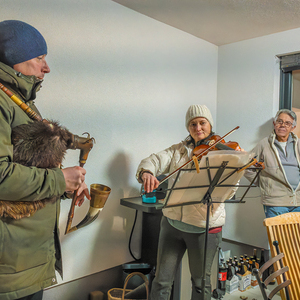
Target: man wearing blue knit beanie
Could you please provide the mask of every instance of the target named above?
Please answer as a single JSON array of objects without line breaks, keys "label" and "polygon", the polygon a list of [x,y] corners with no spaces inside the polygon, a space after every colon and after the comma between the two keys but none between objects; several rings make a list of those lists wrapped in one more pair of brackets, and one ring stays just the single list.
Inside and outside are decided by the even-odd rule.
[{"label": "man wearing blue knit beanie", "polygon": [[12,67],[17,64],[30,60],[39,56],[47,55],[47,45],[45,40],[38,30],[26,23],[20,21],[14,20],[9,20],[7,21],[0,22],[0,61],[9,66]]},{"label": "man wearing blue knit beanie", "polygon": [[39,31],[27,23],[15,20],[0,21],[0,175],[0,202],[22,202],[33,201],[56,197],[57,200],[32,214],[28,214],[19,219],[10,218],[2,214],[3,209],[0,204],[0,299],[11,300],[41,300],[43,295],[43,289],[56,283],[55,269],[62,275],[62,265],[58,229],[58,221],[60,206],[60,197],[67,191],[78,191],[77,204],[81,204],[85,196],[90,199],[87,187],[84,181],[86,170],[78,166],[61,169],[57,168],[39,168],[32,166],[28,167],[13,162],[13,146],[11,142],[11,133],[13,128],[32,121],[28,115],[11,99],[11,95],[7,94],[6,88],[16,97],[29,106],[36,114],[40,115],[33,102],[44,78],[45,74],[49,73],[50,69],[46,61],[47,49],[46,41]]}]

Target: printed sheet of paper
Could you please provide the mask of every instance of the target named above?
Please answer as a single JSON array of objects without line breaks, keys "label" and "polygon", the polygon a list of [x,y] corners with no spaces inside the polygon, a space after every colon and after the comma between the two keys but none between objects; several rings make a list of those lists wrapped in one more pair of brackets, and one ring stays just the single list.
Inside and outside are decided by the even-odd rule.
[{"label": "printed sheet of paper", "polygon": [[[206,159],[208,159],[210,169],[211,179],[212,181],[221,165],[225,161],[229,161],[218,183],[222,182],[222,185],[232,185],[229,187],[216,186],[211,195],[212,201],[223,202],[231,196],[232,197],[237,188],[232,186],[236,186],[243,175],[244,171],[238,172],[234,172],[236,168],[244,167],[252,158],[253,153],[245,152],[241,152],[229,150],[221,150],[219,151],[210,151],[207,155],[202,157],[199,164],[200,170],[200,174],[193,170],[194,171],[181,171],[180,176],[175,185],[174,188],[179,188],[183,187],[184,189],[172,190],[170,193],[166,207],[172,205],[183,204],[187,202],[200,202],[204,197],[210,185],[208,173],[207,169],[200,169],[206,167]],[[185,189],[185,187],[198,187],[196,188],[191,188]],[[222,181],[227,177],[228,177],[223,183]],[[216,168],[210,168],[212,167],[218,167]]]}]

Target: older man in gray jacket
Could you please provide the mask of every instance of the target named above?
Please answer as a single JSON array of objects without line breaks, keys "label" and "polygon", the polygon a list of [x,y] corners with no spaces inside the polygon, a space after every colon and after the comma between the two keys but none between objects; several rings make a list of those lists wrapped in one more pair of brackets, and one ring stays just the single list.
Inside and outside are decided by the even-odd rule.
[{"label": "older man in gray jacket", "polygon": [[[261,191],[262,203],[264,207],[265,214],[267,218],[290,212],[300,212],[300,189],[299,185],[300,177],[300,154],[300,145],[297,137],[292,131],[295,129],[297,120],[296,114],[292,111],[287,109],[282,109],[277,112],[273,122],[274,129],[270,136],[261,140],[253,150],[259,161],[264,161],[265,169],[260,172],[257,183]],[[256,173],[249,169],[245,173],[245,177],[251,181],[254,177]]]}]

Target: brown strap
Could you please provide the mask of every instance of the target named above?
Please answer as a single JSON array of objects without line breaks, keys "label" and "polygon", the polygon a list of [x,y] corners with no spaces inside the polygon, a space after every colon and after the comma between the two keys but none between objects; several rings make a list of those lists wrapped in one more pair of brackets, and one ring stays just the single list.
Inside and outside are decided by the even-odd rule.
[{"label": "brown strap", "polygon": [[197,171],[197,173],[200,173],[200,171],[198,159],[194,154],[192,157],[195,167]]},{"label": "brown strap", "polygon": [[15,104],[19,106],[31,119],[39,121],[40,121],[44,120],[34,111],[25,103],[21,100],[8,89],[1,83],[0,84],[0,88],[7,96],[11,98],[11,100],[15,102]]}]

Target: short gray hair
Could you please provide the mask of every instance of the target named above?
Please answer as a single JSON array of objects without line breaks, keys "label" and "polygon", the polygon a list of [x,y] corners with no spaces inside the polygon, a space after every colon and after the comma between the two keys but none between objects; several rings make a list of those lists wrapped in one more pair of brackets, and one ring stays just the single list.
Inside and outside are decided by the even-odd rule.
[{"label": "short gray hair", "polygon": [[296,126],[297,124],[297,117],[294,111],[287,109],[283,109],[279,110],[276,114],[275,119],[274,117],[274,122],[276,122],[280,114],[284,113],[287,114],[292,118],[293,118],[294,122],[293,120],[293,126]]}]

